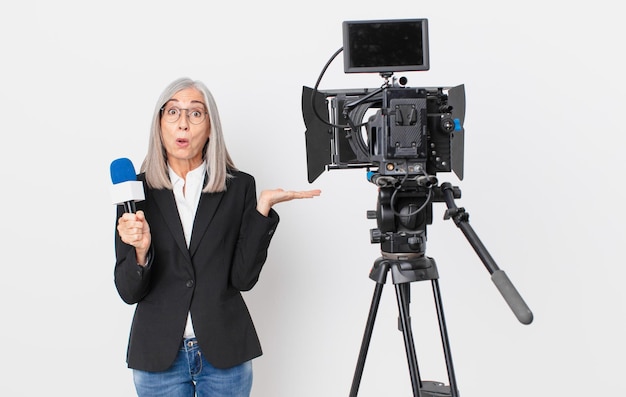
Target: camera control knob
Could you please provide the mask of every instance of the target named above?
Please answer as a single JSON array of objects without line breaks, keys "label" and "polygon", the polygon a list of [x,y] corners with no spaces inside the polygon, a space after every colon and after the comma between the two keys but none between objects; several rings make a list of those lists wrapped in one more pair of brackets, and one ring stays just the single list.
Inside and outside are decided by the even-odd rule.
[{"label": "camera control knob", "polygon": [[372,244],[376,243],[380,243],[382,240],[382,234],[380,230],[381,229],[371,229],[370,232],[370,240]]},{"label": "camera control knob", "polygon": [[446,117],[441,120],[441,127],[444,132],[449,133],[450,133],[455,130],[455,125],[454,121],[450,118]]}]

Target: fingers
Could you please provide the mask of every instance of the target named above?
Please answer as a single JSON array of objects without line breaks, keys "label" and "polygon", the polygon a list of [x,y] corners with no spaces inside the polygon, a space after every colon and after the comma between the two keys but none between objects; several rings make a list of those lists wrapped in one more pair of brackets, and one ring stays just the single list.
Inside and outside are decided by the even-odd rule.
[{"label": "fingers", "polygon": [[312,198],[320,195],[322,191],[318,189],[303,191],[287,191],[280,189],[267,190],[263,191],[260,198],[262,200],[266,200],[272,204],[275,204],[296,199],[301,199]]},{"label": "fingers", "polygon": [[299,199],[312,198],[320,195],[321,194],[321,190],[317,189],[313,190],[303,191],[289,191],[285,193],[287,197],[285,201],[293,199]]},{"label": "fingers", "polygon": [[117,229],[121,239],[125,243],[139,248],[141,247],[150,241],[149,231],[149,227],[145,219],[144,213],[139,210],[136,214],[130,213],[126,213],[121,216],[118,221]]},{"label": "fingers", "polygon": [[295,192],[298,194],[299,198],[312,198],[318,196],[320,196],[321,192],[321,190],[317,189],[313,190],[303,191]]}]

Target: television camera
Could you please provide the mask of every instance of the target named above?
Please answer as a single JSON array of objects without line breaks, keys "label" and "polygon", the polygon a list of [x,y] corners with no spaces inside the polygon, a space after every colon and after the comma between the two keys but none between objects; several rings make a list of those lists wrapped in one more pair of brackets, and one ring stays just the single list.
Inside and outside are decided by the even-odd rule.
[{"label": "television camera", "polygon": [[[405,19],[399,20],[343,21],[343,45],[328,61],[313,88],[302,87],[302,110],[305,126],[308,181],[312,184],[325,170],[363,168],[368,169],[368,180],[378,186],[377,211],[367,211],[368,219],[377,219],[377,227],[370,231],[371,243],[380,243],[382,256],[375,261],[369,276],[376,284],[351,390],[350,397],[357,394],[382,290],[389,271],[395,284],[399,313],[399,329],[403,333],[413,392],[415,397],[458,396],[456,382],[438,282],[438,272],[434,259],[425,255],[427,225],[432,224],[432,202],[445,202],[448,208],[443,219],[452,219],[462,231],[490,273],[494,283],[521,323],[530,324],[533,315],[504,272],[499,268],[469,224],[469,215],[453,201],[461,196],[460,189],[446,182],[439,185],[436,174],[440,172],[454,172],[461,181],[464,177],[463,164],[465,104],[465,86],[409,88],[406,77],[395,78],[394,72],[429,71],[428,19]],[[421,380],[409,317],[410,282],[431,280],[448,375],[449,384]],[[344,54],[344,73],[378,73],[385,80],[380,87],[338,90],[319,90],[320,82],[329,65],[343,50]]]}]

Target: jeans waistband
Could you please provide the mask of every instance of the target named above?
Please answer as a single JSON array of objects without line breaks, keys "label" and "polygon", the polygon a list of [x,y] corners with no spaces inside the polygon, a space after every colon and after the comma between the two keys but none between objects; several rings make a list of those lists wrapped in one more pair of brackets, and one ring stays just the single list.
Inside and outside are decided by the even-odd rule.
[{"label": "jeans waistband", "polygon": [[193,348],[198,346],[198,343],[196,338],[195,337],[193,338],[183,338],[183,340],[181,344],[181,349],[185,350]]}]

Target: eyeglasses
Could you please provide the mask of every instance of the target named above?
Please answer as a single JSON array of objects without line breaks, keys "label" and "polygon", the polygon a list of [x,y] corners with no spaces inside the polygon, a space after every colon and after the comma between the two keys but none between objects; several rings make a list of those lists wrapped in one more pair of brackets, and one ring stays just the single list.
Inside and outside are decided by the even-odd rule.
[{"label": "eyeglasses", "polygon": [[191,124],[201,124],[205,119],[208,112],[201,108],[183,109],[176,107],[165,107],[161,108],[162,117],[166,122],[173,123],[178,121],[182,112],[183,111],[187,111],[187,118]]}]

